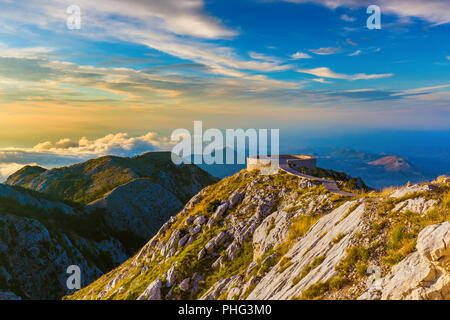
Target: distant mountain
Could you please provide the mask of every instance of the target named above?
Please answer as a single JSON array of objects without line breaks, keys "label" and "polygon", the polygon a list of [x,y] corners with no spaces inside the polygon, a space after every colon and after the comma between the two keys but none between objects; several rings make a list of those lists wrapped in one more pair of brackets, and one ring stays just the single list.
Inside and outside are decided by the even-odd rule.
[{"label": "distant mountain", "polygon": [[403,171],[405,172],[411,170],[411,165],[405,160],[401,158],[394,156],[387,156],[377,160],[369,162],[367,163],[370,165],[383,167],[386,171],[397,172]]},{"label": "distant mountain", "polygon": [[55,299],[70,292],[66,286],[66,270],[69,265],[78,265],[82,272],[82,284],[86,285],[128,258],[132,252],[128,251],[123,241],[119,240],[116,232],[106,224],[101,211],[93,211],[88,213],[79,206],[53,200],[47,196],[21,188],[0,184],[0,299]]},{"label": "distant mountain", "polygon": [[28,166],[11,175],[6,181],[7,185],[19,186],[49,195],[57,199],[67,200],[86,205],[89,210],[105,209],[105,221],[116,231],[125,232],[138,243],[143,241],[156,232],[167,219],[181,209],[190,198],[206,186],[214,183],[218,180],[195,165],[175,165],[172,161],[170,152],[150,152],[133,158],[125,158],[113,156],[106,156],[71,166],[48,170],[38,167],[32,167]]},{"label": "distant mountain", "polygon": [[403,158],[396,155],[390,155],[383,153],[378,154],[358,151],[348,148],[339,149],[326,148],[308,150],[318,158],[317,162],[319,166],[345,172],[353,176],[360,177],[370,186],[376,188],[381,188],[389,186],[397,186],[406,184],[408,182],[416,183],[432,179],[435,175]]},{"label": "distant mountain", "polygon": [[185,203],[197,192],[205,186],[217,181],[207,173],[195,165],[176,165],[171,161],[171,152],[150,152],[139,156],[130,158],[113,156],[106,156],[70,166],[48,170],[38,167],[27,166],[12,175],[6,180],[5,184],[19,186],[54,196],[61,199],[87,204],[102,197],[117,187],[136,179],[145,178],[150,180],[166,189],[171,190],[180,201]]},{"label": "distant mountain", "polygon": [[153,152],[132,158],[124,158],[109,156],[96,159],[68,167],[49,170],[38,167],[25,167],[9,177],[6,184],[0,184],[0,297],[20,297],[26,299],[54,299],[68,293],[65,283],[67,266],[74,264],[81,267],[83,274],[83,284],[86,285],[135,253],[169,218],[177,213],[191,197],[207,186],[219,181],[195,165],[174,165],[169,152]]}]

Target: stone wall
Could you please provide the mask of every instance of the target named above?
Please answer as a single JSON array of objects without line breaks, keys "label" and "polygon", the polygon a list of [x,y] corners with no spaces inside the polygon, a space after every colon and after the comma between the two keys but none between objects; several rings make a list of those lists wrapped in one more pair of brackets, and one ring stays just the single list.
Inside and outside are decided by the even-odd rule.
[{"label": "stone wall", "polygon": [[[292,166],[297,168],[304,167],[311,169],[316,168],[316,158],[311,156],[303,155],[279,155],[279,163],[280,165],[284,164],[288,164]],[[247,157],[247,170],[252,171],[250,170],[262,169],[271,167],[272,163],[270,157],[263,157],[260,156],[256,157]]]}]

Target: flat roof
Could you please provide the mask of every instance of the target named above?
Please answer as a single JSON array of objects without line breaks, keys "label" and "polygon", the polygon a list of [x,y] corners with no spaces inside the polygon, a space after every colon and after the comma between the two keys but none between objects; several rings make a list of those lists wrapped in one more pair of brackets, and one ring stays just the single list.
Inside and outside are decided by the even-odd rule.
[{"label": "flat roof", "polygon": [[[296,155],[282,154],[277,156],[279,157],[277,158],[286,159],[300,159],[298,160],[305,159],[314,159],[317,157],[306,155]],[[270,156],[272,155],[257,155],[255,156],[249,156],[248,159],[271,159],[272,157],[276,157],[276,155]]]}]

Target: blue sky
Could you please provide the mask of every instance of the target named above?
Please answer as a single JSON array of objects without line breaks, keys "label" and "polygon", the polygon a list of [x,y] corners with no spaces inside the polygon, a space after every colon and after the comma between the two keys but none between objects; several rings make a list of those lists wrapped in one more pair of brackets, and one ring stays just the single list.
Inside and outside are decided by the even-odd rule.
[{"label": "blue sky", "polygon": [[[133,0],[129,1],[109,0],[49,0],[25,1],[1,1],[0,17],[0,148],[21,148],[25,150],[96,154],[118,149],[108,149],[111,138],[117,144],[147,141],[149,148],[164,145],[171,130],[178,128],[191,128],[193,120],[203,120],[206,127],[228,128],[247,127],[278,128],[290,133],[289,139],[295,139],[295,129],[314,129],[322,135],[347,128],[353,130],[450,130],[450,2],[443,0],[381,0],[377,1],[335,0],[246,0],[219,1],[211,0]],[[374,4],[381,8],[381,30],[370,30],[366,27],[367,7]],[[81,30],[69,30],[66,25],[68,5],[78,5],[81,10]],[[82,137],[91,143],[80,145]]]}]

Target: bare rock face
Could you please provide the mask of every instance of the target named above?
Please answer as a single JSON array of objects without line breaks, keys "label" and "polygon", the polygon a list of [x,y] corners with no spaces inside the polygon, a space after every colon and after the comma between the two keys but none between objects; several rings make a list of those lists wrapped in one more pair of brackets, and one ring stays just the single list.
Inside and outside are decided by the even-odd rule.
[{"label": "bare rock face", "polygon": [[235,207],[242,199],[245,193],[236,191],[236,192],[231,195],[229,199],[230,207]]},{"label": "bare rock face", "polygon": [[[273,268],[269,273],[264,276],[249,296],[248,299],[289,299],[301,295],[302,291],[319,281],[325,282],[337,274],[335,267],[346,255],[346,249],[351,246],[355,233],[359,231],[363,224],[363,215],[365,211],[365,203],[361,204],[352,212],[347,217],[346,214],[354,202],[347,202],[327,215],[321,218],[309,231],[304,237],[299,240],[285,256],[291,261],[291,265],[281,272],[279,264]],[[323,262],[299,281],[295,283],[294,278],[301,274],[303,269],[311,263],[317,257],[323,257]],[[345,235],[337,244],[333,244],[332,240],[339,234]]]},{"label": "bare rock face", "polygon": [[450,299],[450,222],[445,222],[440,224],[429,226],[420,232],[417,244],[417,251],[413,253],[392,268],[391,272],[383,279],[383,286],[381,299],[414,299]]},{"label": "bare rock face", "polygon": [[180,284],[180,289],[183,291],[188,291],[190,288],[190,279],[188,278],[184,279]]},{"label": "bare rock face", "polygon": [[155,234],[161,225],[170,218],[170,216],[182,208],[182,204],[176,196],[161,186],[147,179],[136,179],[117,188],[102,198],[90,204],[89,208],[103,208],[108,210],[106,214],[111,215],[107,220],[111,227],[117,230],[130,232],[137,234],[146,239]]},{"label": "bare rock face", "polygon": [[161,289],[162,283],[161,279],[157,279],[149,285],[145,291],[136,299],[138,300],[161,300]]},{"label": "bare rock face", "polygon": [[258,259],[260,256],[284,241],[289,234],[289,228],[291,224],[293,214],[282,211],[276,211],[270,215],[266,218],[264,220],[255,231],[253,235],[254,259]]},{"label": "bare rock face", "polygon": [[221,218],[224,213],[228,208],[230,203],[226,202],[222,204],[216,209],[216,210],[213,216],[214,219],[218,219]]},{"label": "bare rock face", "polygon": [[225,278],[220,280],[211,287],[200,299],[201,300],[216,300],[221,296],[225,294],[231,289],[236,286],[242,281],[242,277],[240,275],[236,275],[229,278]]},{"label": "bare rock face", "polygon": [[199,216],[194,220],[194,224],[197,225],[202,225],[206,222],[206,218],[203,216]]},{"label": "bare rock face", "polygon": [[424,185],[418,184],[402,187],[394,191],[390,196],[390,197],[395,198],[400,198],[405,196],[408,194],[416,193],[421,191],[428,192],[429,192],[436,188],[433,185],[429,184],[422,184]]},{"label": "bare rock face", "polygon": [[427,200],[426,199],[422,197],[417,197],[419,198],[412,199],[408,199],[397,204],[394,209],[395,211],[399,211],[403,213],[407,211],[417,212],[421,215],[425,214],[431,209],[437,205],[438,201],[433,199]]},{"label": "bare rock face", "polygon": [[176,280],[175,273],[175,267],[173,266],[168,270],[167,274],[166,285],[168,287],[172,287]]}]

